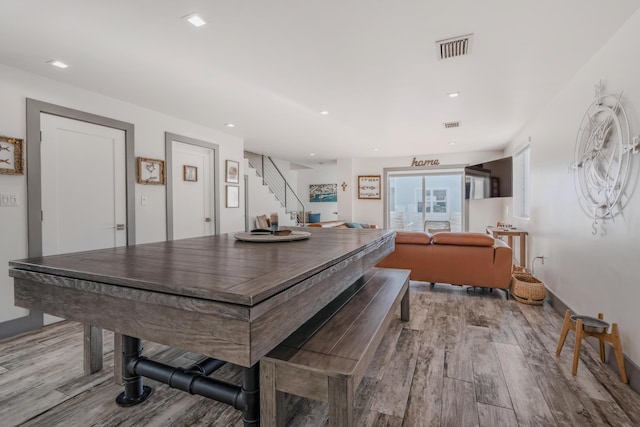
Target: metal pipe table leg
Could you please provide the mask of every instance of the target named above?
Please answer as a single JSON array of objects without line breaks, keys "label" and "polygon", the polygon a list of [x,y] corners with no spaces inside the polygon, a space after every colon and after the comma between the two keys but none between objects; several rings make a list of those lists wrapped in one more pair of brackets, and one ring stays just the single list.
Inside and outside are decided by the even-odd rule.
[{"label": "metal pipe table leg", "polygon": [[140,375],[135,374],[134,370],[135,362],[139,359],[142,354],[141,339],[123,335],[123,374],[124,392],[119,395],[116,399],[117,406],[128,407],[136,405],[145,401],[153,394],[153,389],[148,386],[144,386]]},{"label": "metal pipe table leg", "polygon": [[243,381],[241,393],[241,398],[244,402],[243,417],[244,426],[247,427],[260,425],[260,399],[259,380],[260,376],[259,369],[259,363],[256,363],[255,365],[249,368],[243,368]]}]

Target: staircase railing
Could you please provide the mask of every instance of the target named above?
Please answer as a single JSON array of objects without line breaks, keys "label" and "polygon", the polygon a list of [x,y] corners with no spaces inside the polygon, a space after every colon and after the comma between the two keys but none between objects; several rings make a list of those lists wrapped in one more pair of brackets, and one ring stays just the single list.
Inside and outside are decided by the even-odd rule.
[{"label": "staircase railing", "polygon": [[262,179],[265,186],[266,184],[289,215],[290,213],[292,219],[295,219],[297,224],[305,225],[306,211],[304,204],[289,184],[280,170],[270,157],[251,152],[245,151],[244,156]]}]

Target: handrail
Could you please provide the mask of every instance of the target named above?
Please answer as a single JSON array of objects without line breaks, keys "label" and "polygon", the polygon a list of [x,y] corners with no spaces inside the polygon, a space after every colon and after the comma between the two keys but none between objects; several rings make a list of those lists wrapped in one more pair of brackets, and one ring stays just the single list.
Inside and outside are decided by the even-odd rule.
[{"label": "handrail", "polygon": [[[283,206],[286,212],[290,214],[296,213],[296,223],[305,225],[306,213],[306,209],[304,204],[295,192],[271,157],[246,151],[245,150],[244,155],[252,167],[257,170],[258,174],[262,177],[263,184],[268,186],[271,191]],[[301,210],[302,216],[297,215]],[[295,200],[290,199],[291,194]],[[292,210],[292,204],[296,205]]]}]

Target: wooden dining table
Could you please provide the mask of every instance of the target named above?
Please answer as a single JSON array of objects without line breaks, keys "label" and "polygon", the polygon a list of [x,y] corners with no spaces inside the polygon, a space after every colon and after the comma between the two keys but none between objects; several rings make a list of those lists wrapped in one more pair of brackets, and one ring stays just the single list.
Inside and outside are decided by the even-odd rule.
[{"label": "wooden dining table", "polygon": [[[351,286],[394,249],[395,231],[374,229],[338,229],[304,228],[310,235],[310,239],[272,243],[239,241],[232,233],[220,235],[144,244],[11,261],[9,273],[14,279],[15,305],[123,334],[123,365],[124,393],[118,397],[120,406],[129,406],[147,400],[151,391],[141,383],[143,376],[165,381],[173,387],[186,389],[187,385],[169,383],[187,381],[189,390],[230,404],[242,411],[245,425],[259,425],[259,360],[293,332]],[[243,385],[239,386],[227,384],[150,361],[142,355],[141,338],[196,353],[243,367]]]}]

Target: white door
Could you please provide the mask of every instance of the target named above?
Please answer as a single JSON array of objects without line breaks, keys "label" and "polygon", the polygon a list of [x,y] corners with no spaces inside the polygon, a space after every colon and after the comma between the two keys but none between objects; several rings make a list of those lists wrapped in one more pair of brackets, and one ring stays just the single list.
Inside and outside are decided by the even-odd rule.
[{"label": "white door", "polygon": [[208,148],[176,141],[172,141],[172,175],[173,201],[173,239],[179,239],[195,237],[215,234],[215,224],[213,199],[214,183],[214,150]]},{"label": "white door", "polygon": [[41,114],[42,145],[41,149],[42,227],[42,253],[46,255],[123,246],[127,244],[126,221],[126,193],[125,138],[124,131],[48,114]]}]

